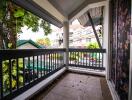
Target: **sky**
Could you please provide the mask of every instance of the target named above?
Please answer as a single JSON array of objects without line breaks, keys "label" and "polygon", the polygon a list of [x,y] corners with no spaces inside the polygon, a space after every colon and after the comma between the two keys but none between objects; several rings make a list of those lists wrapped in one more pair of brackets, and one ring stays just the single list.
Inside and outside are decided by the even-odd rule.
[{"label": "sky", "polygon": [[[35,40],[43,38],[48,37],[52,39],[54,39],[52,38],[56,36],[55,35],[54,33],[53,35],[54,31],[50,34],[51,35],[45,36],[42,28],[40,28],[38,32],[32,32],[32,30],[31,29],[27,29],[26,25],[25,27],[22,28],[22,33],[19,34],[19,40],[25,40],[32,39],[30,40],[37,41]],[[51,24],[51,28],[54,30],[58,29],[57,28],[56,26],[52,25]]]},{"label": "sky", "polygon": [[[18,39],[21,40],[27,40],[32,39],[30,40],[37,41],[35,40],[47,37],[52,41],[53,40],[57,37],[56,36],[57,31],[58,31],[62,30],[61,31],[63,30],[51,24],[52,33],[47,36],[45,36],[43,30],[40,28],[38,32],[32,32],[32,30],[31,29],[27,29],[27,27],[26,26],[22,28],[22,33],[20,33]],[[72,26],[73,24],[76,25],[74,24],[78,25],[79,25],[79,24],[78,20],[74,20],[76,21],[73,21]]]}]

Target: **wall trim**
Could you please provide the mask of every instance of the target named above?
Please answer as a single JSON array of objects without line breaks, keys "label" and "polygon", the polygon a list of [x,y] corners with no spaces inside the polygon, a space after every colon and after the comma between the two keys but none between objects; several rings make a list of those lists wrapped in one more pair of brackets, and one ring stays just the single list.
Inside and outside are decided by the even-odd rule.
[{"label": "wall trim", "polygon": [[118,96],[117,92],[116,92],[114,87],[115,87],[113,83],[109,80],[107,80],[107,83],[111,93],[113,100],[120,100],[119,96]]},{"label": "wall trim", "polygon": [[76,73],[87,74],[91,75],[95,75],[105,77],[106,75],[106,71],[98,71],[90,69],[83,68],[79,68],[75,67],[71,66],[73,67],[68,67],[68,71]]}]

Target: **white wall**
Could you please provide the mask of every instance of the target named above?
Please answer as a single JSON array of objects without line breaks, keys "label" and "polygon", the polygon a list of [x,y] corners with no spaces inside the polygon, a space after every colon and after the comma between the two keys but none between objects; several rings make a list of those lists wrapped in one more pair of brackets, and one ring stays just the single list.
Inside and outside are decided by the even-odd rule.
[{"label": "white wall", "polygon": [[18,49],[39,49],[37,48],[31,44],[30,43],[26,43],[18,47],[16,48]]}]

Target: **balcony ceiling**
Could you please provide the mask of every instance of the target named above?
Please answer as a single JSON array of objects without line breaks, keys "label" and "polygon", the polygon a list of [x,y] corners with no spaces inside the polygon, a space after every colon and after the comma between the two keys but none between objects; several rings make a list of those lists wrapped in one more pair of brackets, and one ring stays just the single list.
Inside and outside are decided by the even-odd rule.
[{"label": "balcony ceiling", "polygon": [[[48,0],[59,12],[68,18],[68,20],[70,20],[77,14],[87,6],[91,4],[94,4],[100,2],[105,1],[107,0]],[[100,6],[99,4],[98,6]]]},{"label": "balcony ceiling", "polygon": [[[104,1],[106,0],[48,0],[50,4],[60,12],[66,19],[67,20],[72,21],[77,18],[79,20],[80,24],[84,26],[88,26],[91,25],[89,21],[89,19],[87,13],[87,12],[89,10],[90,13],[92,18],[93,18],[93,21],[96,25],[101,23],[100,21],[102,13],[101,8],[102,7],[97,7],[92,9],[87,9],[87,11],[83,12],[85,13],[80,14],[80,16],[76,17],[75,18],[76,14],[77,14],[87,6],[91,4],[93,4]],[[37,1],[39,0],[34,0]],[[99,4],[98,6],[100,6]],[[96,14],[93,14],[94,13]]]},{"label": "balcony ceiling", "polygon": [[[15,3],[25,8],[34,13],[35,11],[36,13],[34,14],[36,14],[46,20],[59,27],[62,27],[63,24],[61,24],[65,21],[72,21],[77,18],[78,18],[83,15],[85,16],[86,15],[85,13],[92,7],[94,7],[94,5],[99,6],[100,6],[100,2],[104,2],[107,0],[13,0]],[[45,14],[45,15],[43,14],[44,12]],[[40,13],[37,12],[39,11]],[[46,19],[45,17],[46,15]],[[26,6],[27,5],[29,6]]]},{"label": "balcony ceiling", "polygon": [[94,25],[102,25],[103,21],[103,12],[104,8],[102,5],[101,7],[97,7],[93,8],[90,9],[79,17],[77,18],[81,25],[86,26],[90,26],[91,24],[90,20],[89,22],[88,12],[89,12],[92,18]]},{"label": "balcony ceiling", "polygon": [[66,16],[70,15],[74,10],[75,10],[82,4],[86,1],[89,1],[87,0],[48,0],[51,4],[57,8],[60,12]]}]

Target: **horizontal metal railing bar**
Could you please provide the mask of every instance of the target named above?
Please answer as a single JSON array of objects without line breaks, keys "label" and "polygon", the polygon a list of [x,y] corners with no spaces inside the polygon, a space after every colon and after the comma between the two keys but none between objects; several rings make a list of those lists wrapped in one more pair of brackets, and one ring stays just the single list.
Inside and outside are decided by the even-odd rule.
[{"label": "horizontal metal railing bar", "polygon": [[20,49],[16,50],[0,50],[0,59],[5,60],[16,58],[17,58],[20,57],[18,58],[26,57],[35,56],[39,55],[52,53],[65,52],[66,49]]},{"label": "horizontal metal railing bar", "polygon": [[106,49],[82,49],[76,48],[78,49],[73,48],[69,48],[69,52],[88,52],[99,53],[97,52],[102,53],[106,53]]}]

